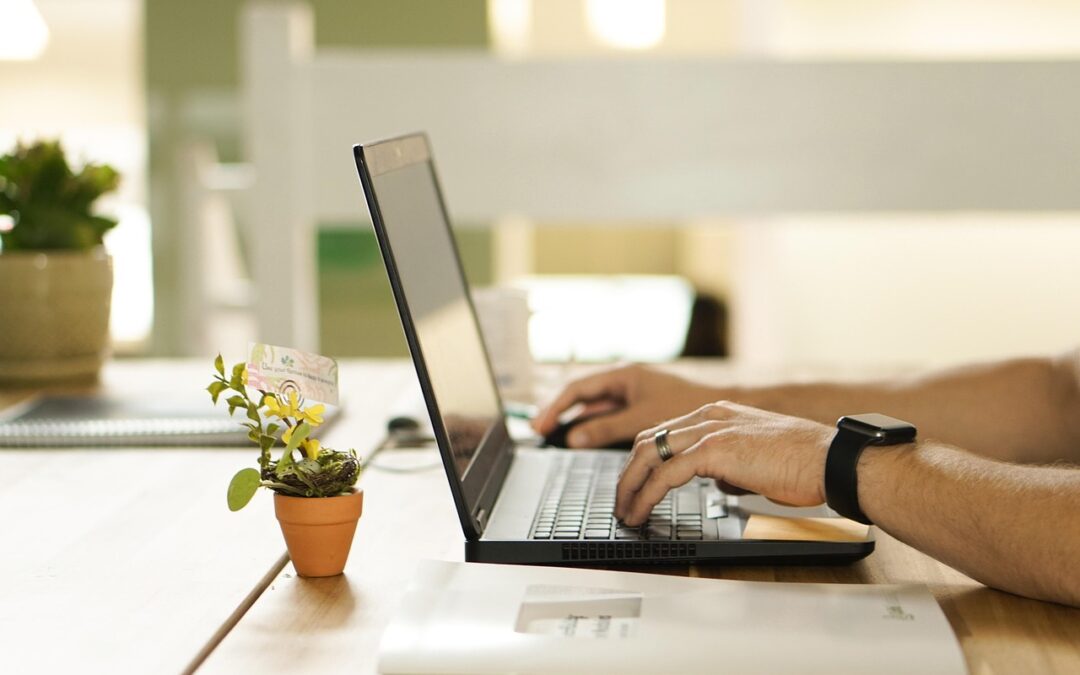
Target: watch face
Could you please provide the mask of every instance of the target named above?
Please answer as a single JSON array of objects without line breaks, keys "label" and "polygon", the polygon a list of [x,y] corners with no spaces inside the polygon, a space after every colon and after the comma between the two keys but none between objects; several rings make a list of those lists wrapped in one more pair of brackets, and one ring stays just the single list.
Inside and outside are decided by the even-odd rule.
[{"label": "watch face", "polygon": [[846,416],[840,419],[838,426],[846,428],[895,443],[909,442],[916,437],[916,428],[908,422],[877,413],[862,414]]}]

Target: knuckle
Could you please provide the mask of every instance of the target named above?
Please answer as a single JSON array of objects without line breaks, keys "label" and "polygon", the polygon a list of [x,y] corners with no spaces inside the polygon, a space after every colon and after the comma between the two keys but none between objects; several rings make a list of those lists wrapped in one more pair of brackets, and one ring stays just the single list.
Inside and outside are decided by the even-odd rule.
[{"label": "knuckle", "polygon": [[734,414],[734,404],[727,400],[719,400],[708,404],[710,420],[726,420],[731,418]]}]

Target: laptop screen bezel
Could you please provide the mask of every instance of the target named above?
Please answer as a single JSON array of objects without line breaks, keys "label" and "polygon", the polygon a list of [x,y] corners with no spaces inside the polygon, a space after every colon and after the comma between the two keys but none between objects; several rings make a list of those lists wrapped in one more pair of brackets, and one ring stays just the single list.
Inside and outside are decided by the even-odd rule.
[{"label": "laptop screen bezel", "polygon": [[[382,141],[354,145],[354,158],[399,315],[431,421],[434,434],[466,538],[477,539],[481,537],[512,459],[514,447],[505,422],[504,409],[490,364],[490,358],[478,321],[445,204],[427,137],[421,132]],[[423,163],[428,168],[447,232],[470,312],[484,356],[484,376],[495,394],[499,413],[493,425],[477,449],[463,477],[458,477],[449,436],[445,427],[418,336],[417,328],[406,297],[385,221],[380,206],[375,177],[412,166]]]}]

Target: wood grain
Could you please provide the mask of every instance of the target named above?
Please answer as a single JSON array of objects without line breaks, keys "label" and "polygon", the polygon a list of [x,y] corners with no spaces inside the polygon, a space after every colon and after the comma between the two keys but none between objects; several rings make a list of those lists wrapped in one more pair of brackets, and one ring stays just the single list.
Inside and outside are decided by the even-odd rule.
[{"label": "wood grain", "polygon": [[4,514],[0,576],[0,643],[5,644],[3,671],[14,673],[59,672],[181,672],[264,576],[279,564],[283,550],[269,500],[257,499],[244,511],[230,514],[224,501],[225,487],[234,471],[252,461],[251,453],[232,450],[107,450],[13,451],[0,452],[0,471],[8,478],[0,495],[0,513]]}]

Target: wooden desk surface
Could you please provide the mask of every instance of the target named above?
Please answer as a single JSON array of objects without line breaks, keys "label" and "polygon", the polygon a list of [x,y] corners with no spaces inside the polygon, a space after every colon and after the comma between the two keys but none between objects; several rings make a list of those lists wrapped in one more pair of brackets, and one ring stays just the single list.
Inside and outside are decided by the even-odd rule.
[{"label": "wooden desk surface", "polygon": [[[287,561],[269,501],[258,502],[249,510],[232,515],[225,506],[224,491],[231,474],[251,461],[251,452],[242,450],[136,449],[0,450],[0,513],[4,514],[0,546],[0,645],[4,646],[0,670],[12,673],[59,672],[181,672],[219,633],[223,634]],[[206,373],[159,363],[111,368],[104,381],[106,389],[146,391],[143,373],[178,378],[194,387]],[[21,398],[17,392],[0,393],[0,406]]]},{"label": "wooden desk surface", "polygon": [[[379,639],[420,559],[462,560],[462,537],[445,479],[433,450],[395,451],[377,461],[384,466],[429,466],[426,470],[405,474],[372,469],[362,478],[366,504],[345,576],[316,580],[299,579],[288,563],[278,572],[283,548],[267,495],[259,495],[245,511],[230,515],[222,497],[230,474],[251,460],[250,452],[233,450],[61,451],[0,451],[6,481],[0,495],[5,521],[0,570],[6,582],[0,589],[0,643],[6,647],[3,671],[175,672],[201,660],[200,672],[374,672]],[[880,532],[876,552],[866,560],[847,567],[682,567],[663,571],[705,577],[749,580],[860,583],[926,583],[942,605],[960,641],[972,673],[1080,672],[1080,610],[1029,600],[990,590]],[[366,452],[382,435],[384,417],[416,390],[410,366],[402,362],[345,364],[341,372],[349,411],[332,429],[326,440]],[[116,365],[111,368],[105,386],[130,385],[151,368],[193,370],[189,364]]]}]

